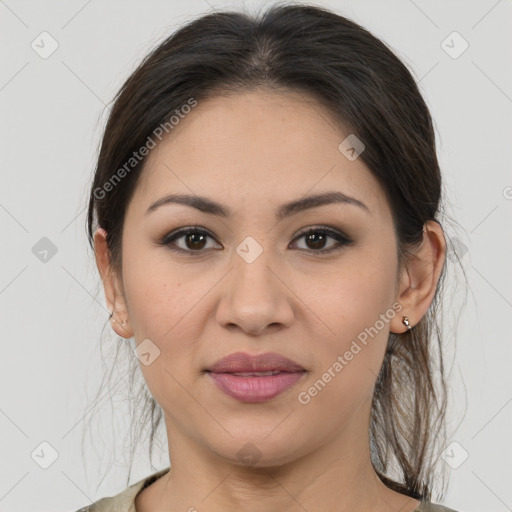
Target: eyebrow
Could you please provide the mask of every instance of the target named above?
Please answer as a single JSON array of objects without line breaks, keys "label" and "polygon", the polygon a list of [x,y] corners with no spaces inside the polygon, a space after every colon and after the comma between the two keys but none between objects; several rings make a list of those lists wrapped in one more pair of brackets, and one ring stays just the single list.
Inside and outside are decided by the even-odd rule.
[{"label": "eyebrow", "polygon": [[[312,208],[330,204],[341,204],[352,205],[362,208],[366,213],[370,213],[369,208],[364,203],[357,199],[337,191],[320,193],[289,202],[284,204],[277,210],[276,215],[277,219],[281,220],[287,217]],[[171,194],[163,197],[154,202],[147,210],[146,215],[154,211],[164,205],[173,203],[186,205],[194,208],[204,213],[224,217],[228,217],[232,215],[231,211],[228,207],[203,196],[183,194]]]}]

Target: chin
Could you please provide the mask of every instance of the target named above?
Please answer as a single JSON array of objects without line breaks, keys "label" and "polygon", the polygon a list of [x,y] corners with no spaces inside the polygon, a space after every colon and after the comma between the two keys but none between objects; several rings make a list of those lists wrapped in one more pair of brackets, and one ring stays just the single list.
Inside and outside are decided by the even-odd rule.
[{"label": "chin", "polygon": [[257,468],[282,466],[293,462],[304,455],[308,451],[304,445],[298,446],[290,442],[291,434],[284,432],[274,435],[275,431],[269,435],[266,432],[271,432],[272,428],[267,431],[265,428],[265,433],[253,436],[246,430],[239,436],[233,435],[233,437],[226,436],[225,441],[221,446],[215,443],[211,448],[218,456],[230,463],[242,467],[252,467]]}]

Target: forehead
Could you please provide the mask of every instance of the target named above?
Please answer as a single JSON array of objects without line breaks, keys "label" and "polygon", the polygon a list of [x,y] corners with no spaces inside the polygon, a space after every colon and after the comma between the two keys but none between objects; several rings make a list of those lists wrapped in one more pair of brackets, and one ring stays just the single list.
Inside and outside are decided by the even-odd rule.
[{"label": "forehead", "polygon": [[132,203],[136,209],[147,208],[151,202],[168,193],[179,192],[208,196],[222,202],[232,203],[234,210],[266,205],[274,202],[278,204],[310,193],[337,190],[360,199],[377,215],[385,213],[387,206],[380,185],[360,158],[351,161],[340,151],[339,145],[350,133],[322,106],[312,98],[297,92],[272,92],[260,90],[212,97],[197,104],[148,154],[135,195],[138,199]]}]

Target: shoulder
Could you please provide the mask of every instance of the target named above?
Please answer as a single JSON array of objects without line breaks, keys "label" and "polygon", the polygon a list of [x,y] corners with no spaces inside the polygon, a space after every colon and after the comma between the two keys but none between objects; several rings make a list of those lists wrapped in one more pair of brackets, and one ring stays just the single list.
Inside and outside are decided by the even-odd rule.
[{"label": "shoulder", "polygon": [[134,501],[138,493],[168,472],[170,468],[165,468],[131,485],[118,494],[113,496],[105,497],[91,504],[76,511],[77,512],[135,512]]},{"label": "shoulder", "polygon": [[446,506],[434,504],[430,502],[421,502],[419,506],[413,511],[416,512],[458,512],[453,509],[446,507]]}]

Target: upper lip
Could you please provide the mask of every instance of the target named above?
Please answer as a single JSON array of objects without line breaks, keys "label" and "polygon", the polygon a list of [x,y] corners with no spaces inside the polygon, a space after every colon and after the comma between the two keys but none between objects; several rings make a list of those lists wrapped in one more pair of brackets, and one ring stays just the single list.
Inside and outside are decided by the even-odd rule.
[{"label": "upper lip", "polygon": [[301,365],[279,354],[270,352],[257,355],[253,355],[242,352],[236,352],[224,357],[220,359],[213,365],[205,370],[215,373],[257,372],[277,371],[288,372],[295,372],[306,371]]}]

